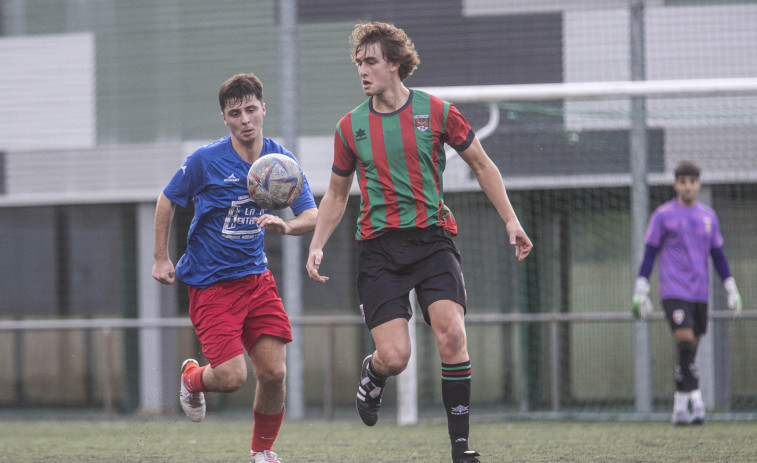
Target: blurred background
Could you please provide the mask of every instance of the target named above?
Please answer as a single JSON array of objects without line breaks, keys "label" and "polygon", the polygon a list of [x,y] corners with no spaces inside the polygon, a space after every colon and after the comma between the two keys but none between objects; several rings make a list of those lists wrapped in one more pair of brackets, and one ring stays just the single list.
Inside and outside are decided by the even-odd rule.
[{"label": "blurred background", "polygon": [[[298,155],[318,202],[329,181],[335,123],[364,99],[347,41],[354,23],[376,20],[394,23],[408,32],[419,52],[421,66],[405,83],[410,87],[462,87],[532,85],[546,93],[466,101],[445,93],[463,112],[502,172],[513,205],[535,246],[532,256],[518,265],[502,223],[460,158],[450,155],[445,176],[446,201],[457,218],[468,297],[468,336],[474,371],[473,415],[516,416],[667,418],[672,405],[674,346],[653,290],[657,316],[640,324],[630,318],[630,300],[648,214],[673,196],[673,168],[685,158],[703,168],[701,200],[718,211],[728,257],[747,309],[741,320],[730,319],[719,278],[713,273],[710,329],[698,358],[707,405],[719,417],[753,419],[757,410],[757,342],[751,334],[757,329],[757,113],[757,88],[726,92],[717,84],[757,77],[757,0],[420,0],[416,1],[256,0],[0,0],[0,366],[0,407],[4,410],[96,410],[112,415],[177,413],[178,368],[183,358],[202,356],[189,319],[185,285],[162,287],[152,279],[152,218],[157,195],[193,149],[228,134],[217,101],[218,86],[231,75],[252,71],[262,79],[267,112],[264,132]],[[357,310],[355,225],[359,198],[353,194],[344,219],[327,246],[322,272],[332,278],[323,286],[308,280],[304,268],[309,239],[266,235],[269,262],[296,328],[296,342],[290,347],[288,418],[354,418],[354,392],[361,360],[373,347]],[[431,331],[421,322],[417,327],[417,406],[422,419],[440,414],[439,361]],[[641,81],[714,81],[711,90],[630,96],[624,93],[574,96],[572,84]],[[210,413],[249,412],[254,384],[252,378],[241,392],[209,395]],[[173,261],[181,256],[193,210],[177,209],[171,240]],[[401,415],[395,394],[388,393],[384,407]]]}]

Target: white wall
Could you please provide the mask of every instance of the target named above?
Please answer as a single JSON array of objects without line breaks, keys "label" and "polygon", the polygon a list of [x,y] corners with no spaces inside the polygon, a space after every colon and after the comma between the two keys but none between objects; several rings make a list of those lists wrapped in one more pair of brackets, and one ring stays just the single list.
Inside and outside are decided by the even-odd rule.
[{"label": "white wall", "polygon": [[92,33],[0,38],[0,126],[0,151],[74,148],[95,146],[96,140],[95,67],[95,39]]},{"label": "white wall", "polygon": [[[730,5],[674,7],[647,7],[645,19],[646,45],[646,76],[649,80],[754,77],[757,72],[757,4],[735,4]],[[757,142],[757,96],[651,99],[647,103],[649,125],[666,129],[665,150],[666,170],[671,170],[682,158],[698,161],[706,171],[757,171],[757,157],[753,154]],[[572,11],[564,12],[564,82],[592,82],[626,80],[630,78],[629,14],[627,9]],[[566,103],[566,128],[577,131],[589,129],[628,128],[628,100],[611,101],[570,101]]]},{"label": "white wall", "polygon": [[[630,0],[506,0],[463,0],[463,12],[465,16],[479,16],[517,14],[550,13],[555,12],[585,10],[590,9],[611,9],[624,8],[628,6]],[[646,0],[648,6],[661,4],[663,0]]]}]

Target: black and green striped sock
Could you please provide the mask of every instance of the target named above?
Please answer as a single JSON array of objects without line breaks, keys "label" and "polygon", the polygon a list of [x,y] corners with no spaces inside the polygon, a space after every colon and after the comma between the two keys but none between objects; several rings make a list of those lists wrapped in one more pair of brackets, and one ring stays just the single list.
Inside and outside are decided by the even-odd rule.
[{"label": "black and green striped sock", "polygon": [[471,378],[471,365],[470,361],[453,364],[442,363],[442,397],[448,421],[448,428],[452,449],[453,456],[458,456],[468,449],[469,427],[470,390]]}]

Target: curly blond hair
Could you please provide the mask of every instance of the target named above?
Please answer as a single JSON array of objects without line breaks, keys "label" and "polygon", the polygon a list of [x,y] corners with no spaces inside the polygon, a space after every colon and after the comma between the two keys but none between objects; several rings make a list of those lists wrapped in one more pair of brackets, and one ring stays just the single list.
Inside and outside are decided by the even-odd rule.
[{"label": "curly blond hair", "polygon": [[403,81],[413,73],[420,62],[415,46],[403,29],[390,24],[379,22],[370,22],[372,23],[356,24],[350,37],[350,43],[352,47],[351,58],[354,63],[359,52],[367,46],[378,43],[381,48],[385,60],[391,63],[399,64],[398,76]]}]

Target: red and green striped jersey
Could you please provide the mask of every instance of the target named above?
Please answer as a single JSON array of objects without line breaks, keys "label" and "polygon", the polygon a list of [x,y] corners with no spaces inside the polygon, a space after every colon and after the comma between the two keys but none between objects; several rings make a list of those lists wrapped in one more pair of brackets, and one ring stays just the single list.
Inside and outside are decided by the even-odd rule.
[{"label": "red and green striped jersey", "polygon": [[372,99],[367,100],[342,118],[337,125],[334,142],[335,152],[332,170],[336,175],[349,176],[356,170],[361,196],[361,208],[357,223],[356,240],[364,240],[374,238],[388,231],[441,226],[456,234],[457,226],[453,216],[443,200],[443,174],[446,162],[444,142],[460,152],[468,148],[474,139],[474,134],[468,122],[452,104],[425,92],[411,90],[408,102],[394,113],[377,113],[372,106]]}]

